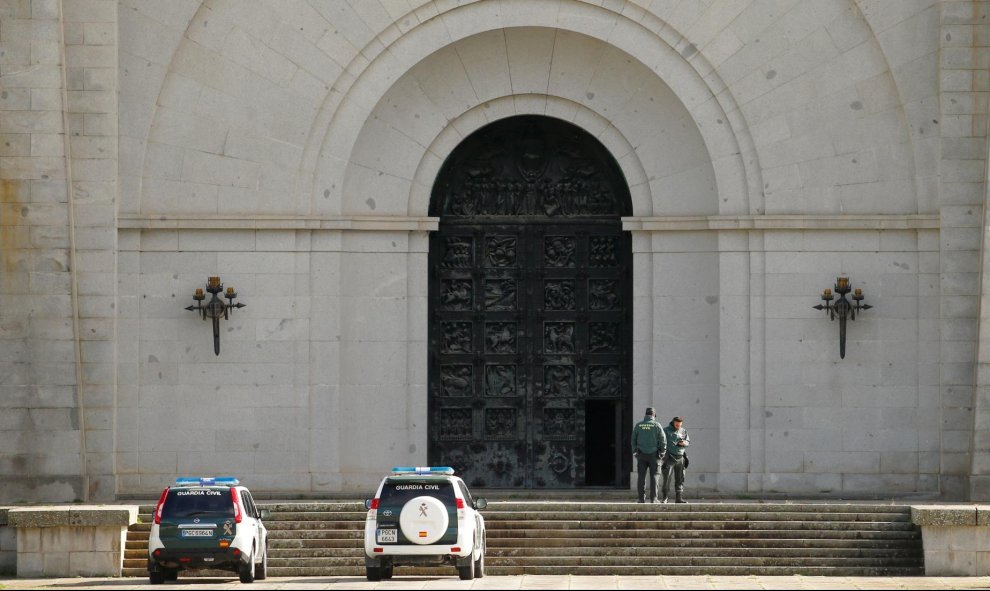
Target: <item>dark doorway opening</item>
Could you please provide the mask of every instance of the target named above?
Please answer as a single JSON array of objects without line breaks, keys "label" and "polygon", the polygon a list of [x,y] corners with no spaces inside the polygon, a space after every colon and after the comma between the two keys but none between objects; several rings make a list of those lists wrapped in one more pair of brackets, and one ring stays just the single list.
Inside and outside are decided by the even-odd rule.
[{"label": "dark doorway opening", "polygon": [[622,466],[621,453],[625,448],[619,438],[622,432],[621,423],[622,417],[616,401],[608,400],[588,400],[585,404],[585,436],[586,464],[585,473],[587,486],[613,486],[619,476],[618,472]]}]

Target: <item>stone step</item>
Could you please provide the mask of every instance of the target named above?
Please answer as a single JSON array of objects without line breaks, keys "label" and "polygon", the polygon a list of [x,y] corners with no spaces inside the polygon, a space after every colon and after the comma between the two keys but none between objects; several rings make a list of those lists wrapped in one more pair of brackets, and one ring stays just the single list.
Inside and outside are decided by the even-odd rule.
[{"label": "stone step", "polygon": [[[657,521],[723,521],[727,522],[742,521],[799,521],[832,522],[894,523],[911,523],[910,514],[894,514],[874,513],[864,514],[835,512],[824,514],[817,514],[790,512],[722,512],[682,511],[583,513],[579,512],[530,512],[482,511],[485,519],[492,522],[537,520],[542,521],[591,521],[611,522],[652,520]],[[273,515],[273,519],[281,519],[281,515]]]},{"label": "stone step", "polygon": [[[688,547],[706,547],[729,548],[735,547],[758,548],[789,548],[793,547],[814,548],[838,548],[843,549],[864,547],[863,538],[823,538],[793,537],[781,538],[728,536],[720,537],[696,537],[692,535],[673,538],[659,538],[655,536],[636,538],[576,538],[568,537],[546,538],[488,538],[488,549],[522,547],[527,548],[578,547],[620,548],[625,546]],[[867,548],[921,551],[916,538],[899,538],[890,540],[870,539]]]},{"label": "stone step", "polygon": [[[637,566],[615,567],[520,567],[490,566],[486,565],[486,574],[490,576],[507,576],[533,574],[591,576],[625,575],[630,576],[676,575],[685,576],[701,576],[705,575],[722,576],[790,576],[794,575],[813,576],[915,577],[924,575],[923,567],[874,567],[849,569],[841,567],[729,567],[711,566],[701,567],[691,566],[671,567]],[[365,577],[365,566],[337,567],[323,568],[319,567],[269,567],[269,577]],[[413,567],[399,567],[395,569],[396,576],[450,578],[453,582],[457,577],[456,571],[450,566],[433,568]],[[147,577],[147,570],[143,568],[124,568],[123,577]],[[236,577],[229,573],[217,573],[220,578],[236,582]],[[179,574],[179,581],[188,578],[183,574]],[[199,579],[203,575],[196,572],[195,578]]]},{"label": "stone step", "polygon": [[[667,539],[738,537],[778,539],[817,539],[902,540],[921,540],[920,531],[900,530],[895,531],[881,530],[872,531],[799,529],[782,530],[768,529],[763,530],[751,529],[708,529],[704,530],[683,530],[677,531]],[[611,530],[597,529],[593,530],[549,528],[547,529],[529,529],[509,530],[491,529],[487,530],[487,536],[490,541],[502,538],[577,538],[594,539],[627,538],[638,539],[659,537],[658,530],[652,529],[628,530]]]},{"label": "stone step", "polygon": [[[560,556],[564,557],[597,556],[649,557],[669,555],[671,548],[676,548],[676,557],[699,556],[787,557],[830,558],[852,557],[857,558],[898,558],[909,557],[915,560],[922,554],[917,551],[906,551],[900,548],[888,549],[844,548],[812,548],[800,547],[778,548],[744,548],[656,546],[621,548],[585,547],[524,548],[488,548],[486,556],[491,558]],[[363,558],[363,548],[305,548],[279,549],[269,548],[270,559],[315,558],[339,558],[352,557]],[[137,559],[143,555],[134,555]]]},{"label": "stone step", "polygon": [[[565,530],[573,529],[592,530],[604,529],[613,530],[681,530],[692,529],[753,530],[805,530],[805,529],[870,531],[875,530],[911,530],[916,527],[910,522],[835,521],[797,520],[774,521],[753,519],[748,521],[696,520],[638,520],[634,521],[558,520],[490,520],[486,518],[486,526],[492,531],[506,530],[555,528]],[[304,522],[280,522],[290,524]]]},{"label": "stone step", "polygon": [[[913,567],[917,565],[916,559],[869,558],[847,557],[830,558],[806,557],[795,558],[785,557],[761,557],[673,556],[648,556],[648,564],[657,567],[704,566],[717,567],[792,567],[796,568],[815,567],[873,568],[890,567]],[[541,556],[525,557],[486,557],[486,567],[573,567],[592,566],[621,568],[631,566],[628,556],[552,557]],[[282,559],[268,563],[273,568],[329,567],[363,565],[363,558],[325,557],[321,558],[302,558]]]},{"label": "stone step", "polygon": [[[493,511],[510,511],[533,512],[578,511],[591,514],[616,511],[629,512],[659,512],[676,511],[734,513],[750,513],[767,512],[827,514],[832,513],[866,514],[870,513],[911,515],[910,505],[872,503],[868,504],[850,503],[742,503],[736,502],[716,503],[694,502],[683,505],[672,503],[661,505],[640,504],[631,501],[626,503],[571,501],[548,501],[538,502],[516,501],[493,501],[489,499],[488,508],[483,510],[486,515]],[[325,513],[344,514],[348,518],[363,519],[367,513],[362,500],[343,503],[257,503],[260,508],[267,509],[273,513]],[[142,521],[150,522],[155,505],[141,505],[138,514]]]},{"label": "stone step", "polygon": [[349,530],[359,530],[363,532],[365,525],[365,520],[357,521],[287,521],[271,519],[265,521],[265,525],[269,531],[287,530],[302,530],[311,529],[344,531]]},{"label": "stone step", "polygon": [[[918,551],[899,548],[887,549],[861,548],[824,548],[790,547],[764,548],[740,547],[727,548],[723,547],[657,546],[616,548],[588,546],[584,547],[562,547],[540,548],[534,547],[512,548],[498,548],[488,547],[485,557],[494,558],[525,557],[585,557],[608,556],[635,557],[646,556],[706,557],[731,557],[816,558],[905,558],[918,559],[922,553]],[[305,550],[295,550],[300,557]]]}]

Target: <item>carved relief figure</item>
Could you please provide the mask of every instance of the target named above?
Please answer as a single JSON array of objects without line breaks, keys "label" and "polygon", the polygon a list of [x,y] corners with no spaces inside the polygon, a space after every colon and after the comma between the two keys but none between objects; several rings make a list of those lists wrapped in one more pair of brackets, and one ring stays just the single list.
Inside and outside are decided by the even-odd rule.
[{"label": "carved relief figure", "polygon": [[487,438],[498,439],[514,438],[516,434],[517,419],[516,414],[516,410],[512,408],[490,408],[485,410],[485,434]]},{"label": "carved relief figure", "polygon": [[471,438],[473,434],[472,421],[472,413],[471,409],[466,409],[457,408],[453,409],[443,409],[441,413],[441,422],[440,427],[441,437],[447,439],[467,439]]},{"label": "carved relief figure", "polygon": [[470,353],[472,349],[471,342],[471,323],[467,322],[450,322],[441,324],[441,350],[446,353]]},{"label": "carved relief figure", "polygon": [[612,267],[617,266],[616,253],[616,245],[614,237],[599,237],[592,237],[590,242],[589,263],[591,267]]},{"label": "carved relief figure", "polygon": [[545,238],[545,260],[548,267],[569,268],[574,267],[575,241],[573,237],[561,236],[554,236]]},{"label": "carved relief figure", "polygon": [[594,279],[589,281],[588,302],[590,310],[600,311],[607,310],[614,310],[618,308],[619,299],[615,289],[617,284],[616,280]]},{"label": "carved relief figure", "polygon": [[573,396],[575,392],[575,375],[573,366],[553,365],[545,366],[545,376],[544,391],[545,395],[555,397],[566,397]]},{"label": "carved relief figure", "polygon": [[469,365],[444,365],[441,370],[441,374],[442,394],[446,396],[469,396],[472,392],[472,367]]},{"label": "carved relief figure", "polygon": [[591,353],[604,352],[612,352],[616,350],[618,342],[619,325],[614,323],[599,322],[595,323],[594,322],[589,325],[589,337],[590,343],[589,349]]},{"label": "carved relief figure", "polygon": [[545,439],[568,439],[574,437],[575,425],[575,413],[574,409],[547,408],[544,411],[543,434]]},{"label": "carved relief figure", "polygon": [[515,353],[515,323],[488,323],[487,328],[486,342],[488,352],[498,354]]},{"label": "carved relief figure", "polygon": [[486,365],[485,384],[485,396],[514,396],[516,393],[516,384],[515,367],[507,365]]},{"label": "carved relief figure", "polygon": [[547,280],[545,286],[545,294],[544,305],[546,310],[572,310],[575,308],[574,289],[574,282],[567,280]]},{"label": "carved relief figure", "polygon": [[445,239],[444,254],[441,266],[448,268],[465,268],[471,266],[473,241],[470,237],[449,237]]},{"label": "carved relief figure", "polygon": [[440,303],[443,308],[449,310],[470,310],[472,302],[472,284],[471,280],[456,280],[443,280],[440,298]]},{"label": "carved relief figure", "polygon": [[574,352],[574,324],[569,322],[551,323],[549,322],[545,324],[545,352],[553,354],[566,354]]},{"label": "carved relief figure", "polygon": [[509,267],[515,265],[517,238],[514,236],[496,236],[488,238],[486,245],[486,260],[488,265],[494,267]]},{"label": "carved relief figure", "polygon": [[486,309],[493,310],[514,310],[516,307],[516,283],[514,278],[500,278],[502,279],[486,280],[485,285],[485,293]]},{"label": "carved relief figure", "polygon": [[590,366],[589,372],[590,396],[604,396],[611,397],[620,395],[621,376],[618,367],[614,366]]}]

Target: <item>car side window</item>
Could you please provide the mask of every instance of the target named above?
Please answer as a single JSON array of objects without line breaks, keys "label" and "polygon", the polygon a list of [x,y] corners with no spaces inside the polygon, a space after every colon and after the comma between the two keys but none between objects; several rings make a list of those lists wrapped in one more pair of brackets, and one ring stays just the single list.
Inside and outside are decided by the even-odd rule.
[{"label": "car side window", "polygon": [[469,507],[473,507],[474,503],[472,498],[465,484],[459,480],[458,485],[462,495],[464,498],[465,502]]},{"label": "car side window", "polygon": [[245,490],[243,496],[245,503],[245,508],[246,512],[250,517],[257,518],[257,510],[251,494]]}]

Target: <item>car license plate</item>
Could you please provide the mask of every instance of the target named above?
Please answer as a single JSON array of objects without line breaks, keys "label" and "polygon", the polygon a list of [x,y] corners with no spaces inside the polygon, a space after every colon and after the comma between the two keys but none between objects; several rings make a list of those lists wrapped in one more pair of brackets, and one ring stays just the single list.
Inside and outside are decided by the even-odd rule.
[{"label": "car license plate", "polygon": [[213,530],[209,529],[183,529],[181,532],[181,537],[213,537]]},{"label": "car license plate", "polygon": [[377,543],[397,543],[397,529],[377,529]]}]

